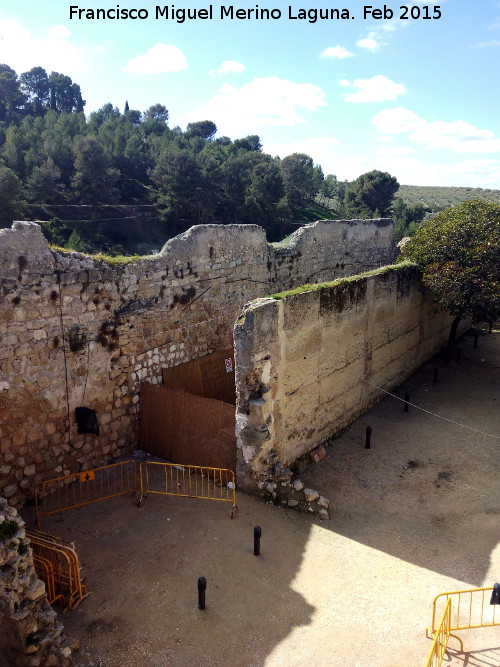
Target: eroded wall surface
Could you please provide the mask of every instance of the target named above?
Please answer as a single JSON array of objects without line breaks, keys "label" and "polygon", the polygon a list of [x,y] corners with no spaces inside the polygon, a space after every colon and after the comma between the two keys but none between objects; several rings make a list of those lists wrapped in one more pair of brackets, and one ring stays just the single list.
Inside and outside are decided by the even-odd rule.
[{"label": "eroded wall surface", "polygon": [[299,457],[326,441],[364,412],[384,394],[378,387],[388,390],[398,385],[446,343],[452,319],[447,312],[436,309],[430,294],[423,291],[416,267],[409,265],[382,268],[378,275],[362,276],[302,292],[258,300],[246,306],[235,327],[235,346],[237,398],[238,481],[249,491],[264,491],[267,485],[279,480],[283,470]]},{"label": "eroded wall surface", "polygon": [[[247,301],[307,282],[315,283],[388,263],[393,258],[392,221],[386,220],[322,221],[303,227],[281,244],[267,244],[264,230],[254,225],[211,225],[195,227],[167,242],[159,255],[119,266],[75,253],[64,253],[50,250],[37,224],[20,222],[0,232],[0,494],[16,506],[21,505],[38,481],[94,467],[138,446],[139,382],[161,383],[161,369],[232,347],[232,331],[235,318]],[[100,435],[77,433],[75,407],[95,409],[100,428]]]},{"label": "eroded wall surface", "polygon": [[9,505],[5,499],[0,497],[0,665],[7,667],[67,667],[73,664],[71,644],[62,633],[63,628],[48,601],[44,583],[38,579],[34,568],[32,551],[22,520],[15,509]]}]

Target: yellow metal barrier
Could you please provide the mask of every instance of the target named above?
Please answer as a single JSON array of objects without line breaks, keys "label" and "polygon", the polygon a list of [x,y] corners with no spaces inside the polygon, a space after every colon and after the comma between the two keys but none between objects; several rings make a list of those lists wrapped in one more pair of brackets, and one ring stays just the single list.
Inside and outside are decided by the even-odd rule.
[{"label": "yellow metal barrier", "polygon": [[129,493],[134,494],[137,489],[137,474],[135,462],[130,460],[82,472],[41,482],[35,485],[34,494],[38,526],[40,530],[42,517],[102,500]]},{"label": "yellow metal barrier", "polygon": [[186,465],[149,461],[140,464],[140,481],[141,491],[139,504],[148,493],[231,502],[232,506],[231,519],[236,509],[235,476],[234,472],[228,469],[202,466]]},{"label": "yellow metal barrier", "polygon": [[450,635],[451,615],[451,601],[449,598],[445,604],[440,620],[436,628],[431,648],[428,655],[424,667],[441,667],[442,662],[448,643]]},{"label": "yellow metal barrier", "polygon": [[427,629],[427,636],[433,636],[436,631],[435,623],[438,614],[448,599],[451,601],[451,610],[450,630],[460,630],[496,626],[500,625],[500,612],[498,612],[498,605],[489,605],[493,587],[480,588],[448,592],[443,593],[436,596],[433,602],[432,622],[431,627]]},{"label": "yellow metal barrier", "polygon": [[54,601],[61,598],[66,605],[64,611],[74,609],[88,594],[86,588],[81,579],[79,560],[73,544],[62,539],[39,531],[26,530],[26,535],[30,541],[36,566],[37,561],[40,568],[37,572],[46,585],[46,589],[49,597],[53,597]]}]

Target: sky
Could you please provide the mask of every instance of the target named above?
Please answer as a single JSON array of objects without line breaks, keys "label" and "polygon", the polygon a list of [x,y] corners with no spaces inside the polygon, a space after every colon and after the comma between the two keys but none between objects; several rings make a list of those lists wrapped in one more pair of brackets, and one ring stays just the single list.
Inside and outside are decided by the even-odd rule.
[{"label": "sky", "polygon": [[[184,128],[190,122],[209,119],[216,123],[219,135],[235,139],[258,133],[265,152],[283,157],[295,152],[307,153],[327,173],[349,181],[372,169],[386,171],[406,185],[482,187],[500,189],[500,0],[441,0],[439,4],[421,2],[364,4],[356,0],[306,1],[289,4],[276,0],[231,4],[191,1],[157,5],[151,0],[80,0],[44,0],[0,1],[0,63],[6,63],[20,74],[36,66],[68,75],[81,86],[86,115],[109,102],[123,111],[124,105],[143,111],[158,101],[169,109],[169,125]],[[89,18],[98,9],[131,13],[120,18]],[[146,18],[134,19],[134,10]]]}]

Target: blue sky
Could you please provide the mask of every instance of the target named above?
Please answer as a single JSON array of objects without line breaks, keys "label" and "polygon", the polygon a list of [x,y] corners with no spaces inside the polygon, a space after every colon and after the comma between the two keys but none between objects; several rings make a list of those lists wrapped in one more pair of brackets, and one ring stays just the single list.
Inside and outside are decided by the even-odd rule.
[{"label": "blue sky", "polygon": [[[219,134],[236,138],[258,133],[267,153],[284,156],[294,152],[306,152],[328,173],[349,181],[372,168],[390,172],[403,184],[500,188],[500,0],[442,0],[438,3],[409,2],[406,7],[398,2],[384,4],[393,11],[393,19],[364,16],[364,6],[383,10],[384,2],[366,5],[356,0],[305,1],[289,4],[276,0],[222,5],[239,9],[274,9],[278,19],[220,18],[221,3],[212,3],[213,19],[189,19],[183,23],[156,17],[153,0],[81,0],[61,0],[2,2],[0,6],[0,59],[20,73],[36,66],[65,73],[81,86],[87,114],[109,101],[122,110],[127,99],[131,108],[142,110],[159,101],[170,110],[170,127],[208,118],[216,123]],[[93,20],[69,17],[71,5],[83,9],[146,9],[148,19]],[[300,9],[347,9],[349,19],[318,19],[315,23],[297,17]],[[157,6],[179,9],[207,9],[211,4],[197,0]],[[404,11],[418,18],[400,19]]]}]

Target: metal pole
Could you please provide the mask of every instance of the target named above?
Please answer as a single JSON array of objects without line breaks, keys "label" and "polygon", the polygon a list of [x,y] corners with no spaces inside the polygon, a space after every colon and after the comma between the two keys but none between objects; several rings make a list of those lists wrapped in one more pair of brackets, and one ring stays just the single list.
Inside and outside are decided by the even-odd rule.
[{"label": "metal pole", "polygon": [[205,597],[206,585],[206,581],[205,577],[198,577],[198,608],[201,610],[205,610]]},{"label": "metal pole", "polygon": [[254,555],[259,557],[260,553],[260,541],[262,532],[260,526],[255,526],[254,529]]},{"label": "metal pole", "polygon": [[371,447],[371,441],[372,427],[367,425],[366,430],[365,449],[370,449]]}]

